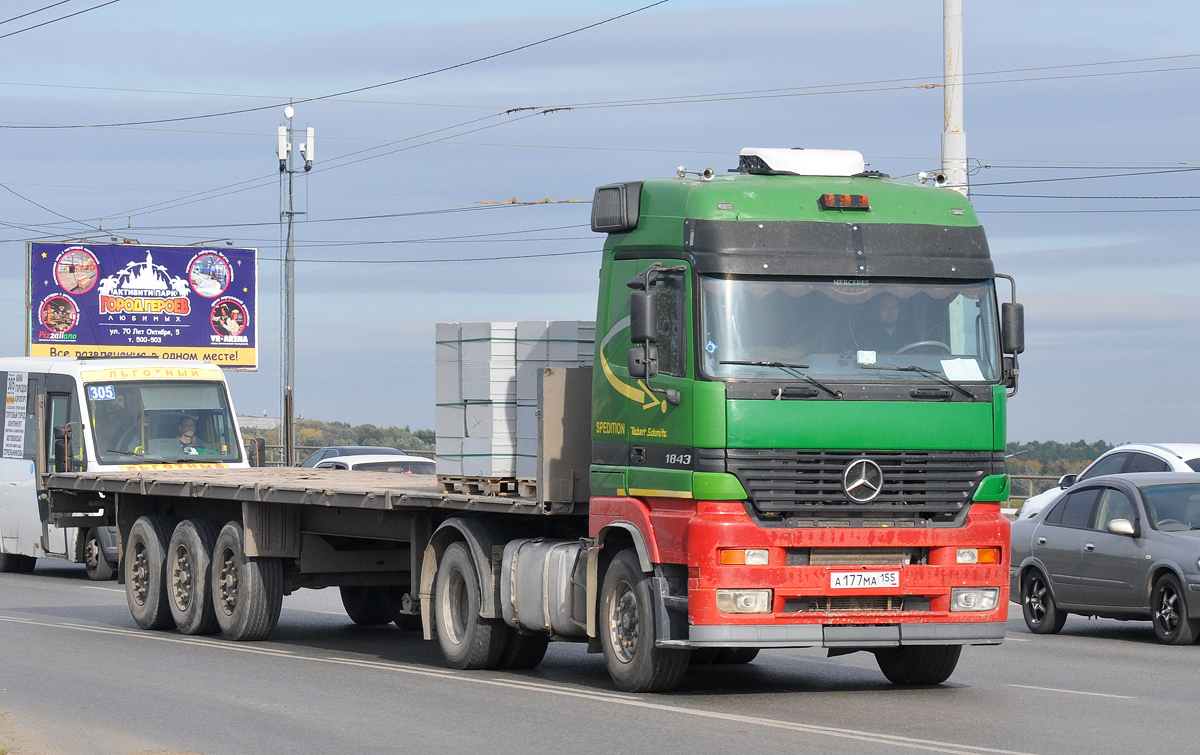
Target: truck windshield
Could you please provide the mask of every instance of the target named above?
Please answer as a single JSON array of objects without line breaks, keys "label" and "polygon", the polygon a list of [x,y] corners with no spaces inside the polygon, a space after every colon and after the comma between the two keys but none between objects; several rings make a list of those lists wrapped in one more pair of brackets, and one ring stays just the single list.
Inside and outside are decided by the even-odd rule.
[{"label": "truck windshield", "polygon": [[142,382],[123,382],[91,383],[85,386],[94,441],[100,463],[129,465],[143,463],[216,462],[238,462],[242,456],[223,384],[209,381],[183,382],[146,381]]},{"label": "truck windshield", "polygon": [[[804,372],[818,379],[864,381],[930,381],[920,370],[898,371],[879,367],[920,367],[957,382],[995,382],[999,374],[996,316],[993,281],[964,282],[762,279],[703,277],[703,370],[716,379],[794,379],[771,362],[804,367]],[[732,362],[761,362],[765,364],[736,364]]]}]

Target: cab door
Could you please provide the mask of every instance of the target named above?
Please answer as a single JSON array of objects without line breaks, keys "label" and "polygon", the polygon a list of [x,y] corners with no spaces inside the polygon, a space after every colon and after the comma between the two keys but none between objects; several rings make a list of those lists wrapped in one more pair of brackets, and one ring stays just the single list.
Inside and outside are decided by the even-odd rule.
[{"label": "cab door", "polygon": [[[85,429],[82,423],[77,386],[72,377],[63,375],[47,375],[44,401],[43,440],[47,472],[75,472],[85,470],[87,465],[85,450]],[[50,523],[47,502],[39,498],[38,504],[43,533],[42,548],[49,555],[69,557],[73,551],[75,528],[58,528]]]}]

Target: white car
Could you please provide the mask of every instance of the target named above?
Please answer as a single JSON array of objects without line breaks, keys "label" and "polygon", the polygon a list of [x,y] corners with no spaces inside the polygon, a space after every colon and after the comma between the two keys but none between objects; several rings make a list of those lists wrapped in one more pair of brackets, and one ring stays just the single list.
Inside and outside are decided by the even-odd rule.
[{"label": "white car", "polygon": [[429,458],[407,455],[377,454],[366,454],[362,455],[341,456],[321,461],[315,465],[315,469],[332,469],[387,472],[403,474],[432,475],[436,474],[436,463]]},{"label": "white car", "polygon": [[1079,475],[1064,475],[1057,486],[1025,500],[1018,514],[1018,520],[1031,518],[1057,499],[1067,489],[1078,482],[1102,475],[1124,473],[1149,472],[1200,472],[1200,444],[1190,443],[1138,444],[1134,443],[1116,447],[1101,455]]}]

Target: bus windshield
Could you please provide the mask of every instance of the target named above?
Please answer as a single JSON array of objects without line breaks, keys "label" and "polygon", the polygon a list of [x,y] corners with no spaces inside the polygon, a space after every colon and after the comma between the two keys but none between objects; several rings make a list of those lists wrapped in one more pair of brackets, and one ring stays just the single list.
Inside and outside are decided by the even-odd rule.
[{"label": "bus windshield", "polygon": [[233,418],[223,384],[215,381],[170,382],[160,381],[105,382],[85,385],[94,441],[99,462],[105,464],[237,462],[242,459]]},{"label": "bus windshield", "polygon": [[996,382],[1000,371],[993,282],[927,282],[841,280],[703,278],[703,369],[716,379],[793,379],[780,365],[794,366],[819,379],[866,381],[929,380],[919,372],[931,370],[955,382]]}]

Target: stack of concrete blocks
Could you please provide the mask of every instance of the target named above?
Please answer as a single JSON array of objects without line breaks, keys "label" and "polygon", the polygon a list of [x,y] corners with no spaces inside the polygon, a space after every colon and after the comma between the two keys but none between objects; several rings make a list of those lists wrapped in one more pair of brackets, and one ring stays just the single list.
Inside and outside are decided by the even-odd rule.
[{"label": "stack of concrete blocks", "polygon": [[591,321],[525,321],[482,323],[438,323],[436,333],[436,433],[437,471],[439,475],[491,478],[536,479],[538,454],[538,371],[543,368],[591,366],[596,328]]}]

